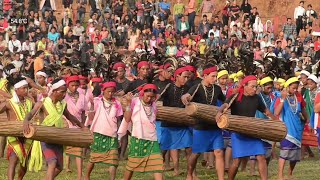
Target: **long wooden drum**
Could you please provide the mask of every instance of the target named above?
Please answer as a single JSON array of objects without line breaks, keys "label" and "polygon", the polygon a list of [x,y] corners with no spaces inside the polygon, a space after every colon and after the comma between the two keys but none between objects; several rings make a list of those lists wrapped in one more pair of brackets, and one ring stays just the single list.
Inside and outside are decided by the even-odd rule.
[{"label": "long wooden drum", "polygon": [[247,135],[252,137],[269,140],[272,141],[279,142],[286,137],[287,133],[287,129],[285,125],[282,121],[278,120],[268,120],[251,117],[238,116],[234,115],[222,115],[219,122],[217,124],[219,128],[228,130]]},{"label": "long wooden drum", "polygon": [[60,128],[44,126],[32,125],[30,127],[30,131],[28,134],[24,134],[25,137],[31,139],[54,144],[59,144],[68,146],[83,147],[89,147],[93,142],[93,137],[92,133],[88,130],[75,129],[71,128]]},{"label": "long wooden drum", "polygon": [[23,122],[17,121],[7,121],[5,122],[0,122],[0,136],[26,137],[31,139],[49,143],[60,144],[69,146],[82,147],[89,147],[93,141],[93,137],[90,131],[86,130],[67,128],[60,128],[44,126],[34,125],[30,125],[30,134],[23,134]]},{"label": "long wooden drum", "polygon": [[[193,117],[197,119],[200,119],[209,123],[216,123],[215,118],[216,114],[218,113],[219,107],[211,105],[197,103],[191,102],[193,103],[188,104],[185,109],[186,114]],[[227,111],[227,114],[230,114],[230,111]]]},{"label": "long wooden drum", "polygon": [[194,125],[195,123],[195,119],[191,117],[186,114],[184,108],[171,107],[163,106],[157,106],[157,111],[158,109],[157,115],[157,119],[161,119],[159,120],[164,121],[175,123],[176,123],[184,125]]},{"label": "long wooden drum", "polygon": [[7,121],[9,120],[4,121],[2,118],[0,121],[0,136],[8,136],[21,137],[25,136],[23,134],[23,123],[18,121]]}]

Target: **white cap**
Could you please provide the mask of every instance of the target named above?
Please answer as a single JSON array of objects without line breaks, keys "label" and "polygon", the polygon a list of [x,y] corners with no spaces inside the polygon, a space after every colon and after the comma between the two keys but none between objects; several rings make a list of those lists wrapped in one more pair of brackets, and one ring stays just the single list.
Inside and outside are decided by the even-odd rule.
[{"label": "white cap", "polygon": [[313,81],[317,84],[319,83],[319,81],[317,77],[314,75],[312,74],[308,76],[308,80],[309,79]]},{"label": "white cap", "polygon": [[309,46],[310,48],[315,46],[314,45],[312,42]]},{"label": "white cap", "polygon": [[205,43],[205,39],[201,39],[200,42],[201,43]]},{"label": "white cap", "polygon": [[93,22],[93,19],[89,19],[88,22],[91,23]]},{"label": "white cap", "polygon": [[300,73],[301,76],[303,74],[309,77],[310,76],[310,72],[306,71],[307,70],[302,70]]}]

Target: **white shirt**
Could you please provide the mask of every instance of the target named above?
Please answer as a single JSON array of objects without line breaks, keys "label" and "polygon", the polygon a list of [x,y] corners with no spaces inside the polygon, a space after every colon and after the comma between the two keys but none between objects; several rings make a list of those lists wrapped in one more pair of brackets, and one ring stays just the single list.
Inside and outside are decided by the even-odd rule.
[{"label": "white shirt", "polygon": [[19,40],[15,40],[15,41],[10,40],[8,44],[8,47],[9,51],[13,53],[14,46],[17,47],[18,47],[17,53],[18,52],[22,51],[21,50],[21,42]]},{"label": "white shirt", "polygon": [[15,68],[20,70],[20,69],[23,64],[23,63],[24,62],[15,60],[11,62],[15,67]]},{"label": "white shirt", "polygon": [[31,41],[27,46],[27,43],[25,42],[23,42],[22,47],[22,51],[29,51],[31,55],[34,55],[35,53],[35,43],[31,43]]},{"label": "white shirt", "polygon": [[298,19],[299,16],[303,16],[305,13],[305,9],[303,7],[299,6],[295,8],[294,15],[294,19]]},{"label": "white shirt", "polygon": [[272,44],[269,42],[261,41],[260,44],[260,49],[262,50],[266,47],[268,47]]},{"label": "white shirt", "polygon": [[181,31],[183,31],[188,30],[185,22],[181,22]]},{"label": "white shirt", "polygon": [[219,30],[215,30],[215,31],[212,29],[211,29],[208,34],[210,37],[211,32],[212,33],[214,34],[214,38],[219,38],[220,36],[220,31]]},{"label": "white shirt", "polygon": [[306,13],[307,18],[308,16],[307,22],[312,22],[311,16],[315,13],[314,10],[310,9],[312,10],[307,10]]},{"label": "white shirt", "polygon": [[233,21],[230,23],[230,29],[232,29],[234,25],[237,25],[238,28],[241,28],[241,22],[235,23],[237,22]]}]

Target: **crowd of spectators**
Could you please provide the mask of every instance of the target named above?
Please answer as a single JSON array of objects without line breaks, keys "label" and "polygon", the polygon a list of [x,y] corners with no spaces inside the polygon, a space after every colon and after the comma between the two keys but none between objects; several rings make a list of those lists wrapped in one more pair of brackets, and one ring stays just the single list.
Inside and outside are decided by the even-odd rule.
[{"label": "crowd of spectators", "polygon": [[[4,0],[1,5],[0,36],[0,51],[2,55],[1,61],[2,65],[12,62],[20,69],[23,63],[25,70],[36,71],[34,62],[40,54],[44,54],[44,63],[59,63],[69,60],[71,56],[91,60],[95,57],[91,54],[99,55],[103,54],[107,48],[114,46],[118,49],[124,49],[138,53],[144,52],[148,49],[153,53],[155,47],[168,56],[188,58],[191,54],[196,53],[202,56],[209,48],[218,49],[223,52],[229,49],[235,50],[244,43],[249,44],[250,49],[254,52],[254,60],[261,60],[267,55],[272,55],[284,58],[289,61],[297,61],[297,71],[307,64],[316,63],[320,55],[320,37],[310,35],[319,26],[317,12],[312,9],[312,3],[306,6],[302,0],[293,13],[293,18],[287,18],[287,22],[283,25],[280,33],[276,32],[271,21],[263,22],[258,9],[247,0],[239,1],[227,1],[222,9],[217,9],[213,0],[196,1],[192,0],[186,2],[181,0],[173,1],[164,0],[160,2],[152,0],[103,0],[76,0],[64,0],[60,1],[64,10],[56,10],[58,1],[50,0],[29,0],[27,4],[22,0]],[[237,51],[233,51],[235,56],[237,56]],[[196,16],[200,20],[196,23]]]}]

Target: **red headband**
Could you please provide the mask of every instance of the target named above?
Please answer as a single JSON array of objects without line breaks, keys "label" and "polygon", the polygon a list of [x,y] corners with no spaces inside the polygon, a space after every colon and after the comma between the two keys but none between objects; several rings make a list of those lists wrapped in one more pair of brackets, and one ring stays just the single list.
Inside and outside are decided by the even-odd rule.
[{"label": "red headband", "polygon": [[165,69],[165,70],[169,68],[171,65],[170,63],[166,63],[165,65],[162,65],[158,68],[161,69]]},{"label": "red headband", "polygon": [[239,89],[239,94],[237,100],[237,101],[241,102],[242,100],[242,99],[244,92],[244,85],[250,81],[257,80],[256,76],[252,75],[248,75],[250,76],[246,76],[242,81]]},{"label": "red headband", "polygon": [[96,78],[92,78],[91,80],[93,83],[98,82],[98,83],[102,82],[102,78],[98,77]]},{"label": "red headband", "polygon": [[139,70],[142,66],[149,66],[149,63],[146,61],[142,61],[140,62],[139,62],[137,66]]},{"label": "red headband", "polygon": [[79,76],[77,75],[72,75],[74,76],[70,76],[66,78],[66,84],[69,85],[69,83],[75,81],[79,81]]},{"label": "red headband", "polygon": [[193,72],[196,72],[196,68],[190,65],[186,65],[188,66],[185,66],[186,70]]},{"label": "red headband", "polygon": [[84,76],[80,75],[79,76],[79,80],[84,80],[88,81],[88,78]]},{"label": "red headband", "polygon": [[119,67],[124,68],[126,68],[126,65],[124,63],[120,62],[116,63],[115,63],[113,67],[114,70],[118,70]]},{"label": "red headband", "polygon": [[102,87],[102,91],[103,91],[107,88],[111,87],[116,88],[116,83],[112,81],[108,81],[110,82],[106,82],[101,85]]},{"label": "red headband", "polygon": [[212,66],[214,67],[207,68],[203,70],[203,75],[207,75],[213,72],[216,72],[217,70],[217,66]]},{"label": "red headband", "polygon": [[144,85],[141,89],[139,93],[140,96],[143,96],[144,95],[144,91],[148,89],[152,89],[156,91],[157,91],[157,86],[153,84],[148,84]]},{"label": "red headband", "polygon": [[174,73],[174,78],[178,75],[186,71],[188,71],[187,67],[180,67],[182,68],[178,68]]}]

